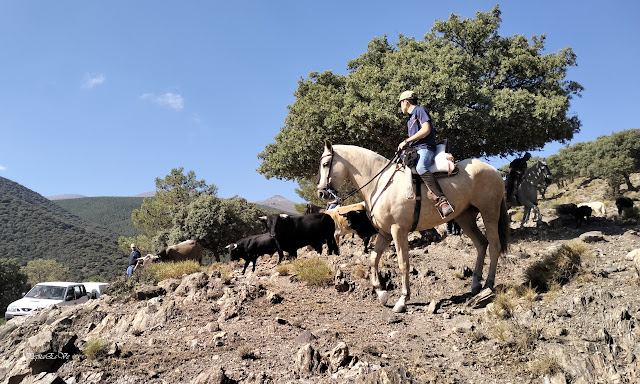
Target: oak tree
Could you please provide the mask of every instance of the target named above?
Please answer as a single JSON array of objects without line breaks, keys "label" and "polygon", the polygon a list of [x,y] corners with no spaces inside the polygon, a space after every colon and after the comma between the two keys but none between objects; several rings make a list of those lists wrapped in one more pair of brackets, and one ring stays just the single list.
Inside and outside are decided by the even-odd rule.
[{"label": "oak tree", "polygon": [[570,47],[545,54],[545,36],[534,36],[529,39],[521,35],[499,36],[501,13],[497,5],[491,12],[476,12],[476,17],[463,19],[453,14],[446,20],[437,21],[422,40],[399,35],[396,45],[391,44],[386,36],[373,38],[363,54],[347,63],[348,75],[338,75],[329,71],[309,73],[308,78],[299,80],[293,105],[288,106],[289,112],[280,131],[258,156],[262,160],[258,171],[268,178],[287,179],[307,183],[317,175],[318,162],[325,138],[334,143],[358,145],[375,151],[389,158],[393,156],[397,144],[406,137],[406,117],[395,107],[398,95],[406,89],[413,89],[420,98],[419,103],[430,111],[440,139],[448,137],[451,151],[457,159],[512,154],[542,148],[547,142],[571,140],[580,127],[580,119],[569,114],[570,100],[582,92],[582,85],[566,78],[567,70],[576,65],[576,56]]}]

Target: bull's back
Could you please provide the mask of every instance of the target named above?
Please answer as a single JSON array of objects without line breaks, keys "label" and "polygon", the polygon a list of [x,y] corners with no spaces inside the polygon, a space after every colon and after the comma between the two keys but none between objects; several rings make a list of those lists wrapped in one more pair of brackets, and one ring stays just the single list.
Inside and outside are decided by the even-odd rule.
[{"label": "bull's back", "polygon": [[201,264],[202,264],[203,249],[201,245],[194,240],[188,240],[186,241],[167,248],[167,254],[171,260],[177,262],[181,261],[192,260],[196,261]]}]

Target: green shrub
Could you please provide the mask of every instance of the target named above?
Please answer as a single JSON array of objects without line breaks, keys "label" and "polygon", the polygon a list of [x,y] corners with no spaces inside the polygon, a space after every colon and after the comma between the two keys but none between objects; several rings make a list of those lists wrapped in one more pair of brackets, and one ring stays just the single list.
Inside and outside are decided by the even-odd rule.
[{"label": "green shrub", "polygon": [[106,353],[106,345],[102,340],[98,339],[90,339],[87,343],[85,347],[84,352],[85,356],[89,359],[94,360],[98,359]]}]

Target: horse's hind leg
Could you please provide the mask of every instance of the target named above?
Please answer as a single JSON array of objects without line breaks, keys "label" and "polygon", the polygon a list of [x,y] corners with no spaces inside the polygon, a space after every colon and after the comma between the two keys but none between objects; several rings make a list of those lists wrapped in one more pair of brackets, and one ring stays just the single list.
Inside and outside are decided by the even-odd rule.
[{"label": "horse's hind leg", "polygon": [[380,258],[390,243],[390,234],[378,234],[374,248],[371,252],[369,260],[371,265],[370,281],[377,294],[378,298],[382,305],[386,305],[388,298],[388,292],[382,289],[378,270],[378,266]]},{"label": "horse's hind leg", "polygon": [[476,264],[474,269],[471,288],[473,294],[480,293],[483,268],[488,242],[476,224],[476,219],[478,212],[474,210],[466,210],[456,217],[456,221],[460,226],[464,234],[468,236],[473,242],[477,252]]}]

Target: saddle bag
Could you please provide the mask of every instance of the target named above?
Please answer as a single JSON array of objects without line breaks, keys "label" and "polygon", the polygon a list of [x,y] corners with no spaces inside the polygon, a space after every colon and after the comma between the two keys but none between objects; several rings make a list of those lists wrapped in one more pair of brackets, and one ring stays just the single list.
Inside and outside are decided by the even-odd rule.
[{"label": "saddle bag", "polygon": [[397,163],[401,164],[406,167],[413,168],[416,166],[419,156],[416,149],[408,146],[403,149],[398,156]]}]

